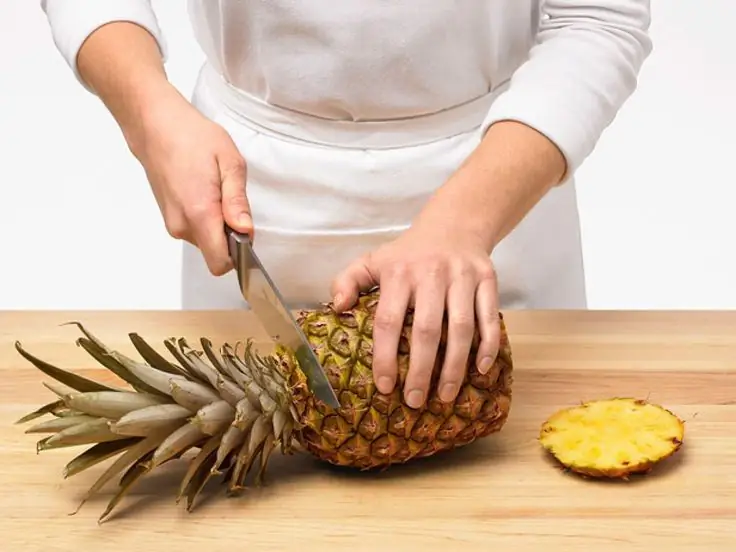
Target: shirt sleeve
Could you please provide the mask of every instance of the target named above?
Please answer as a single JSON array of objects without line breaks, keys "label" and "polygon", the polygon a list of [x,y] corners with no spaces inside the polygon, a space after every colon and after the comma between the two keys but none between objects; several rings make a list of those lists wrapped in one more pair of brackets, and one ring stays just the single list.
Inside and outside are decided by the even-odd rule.
[{"label": "shirt sleeve", "polygon": [[507,87],[495,100],[481,127],[483,134],[495,121],[514,120],[536,129],[557,145],[567,160],[567,177],[573,174],[592,151],[603,132],[635,89],[642,64],[651,52],[652,44],[648,34],[650,22],[650,0],[591,0],[584,2],[573,0],[545,0],[536,42],[528,58],[513,74]]},{"label": "shirt sleeve", "polygon": [[89,90],[78,72],[77,55],[84,41],[98,28],[110,22],[123,21],[137,24],[148,31],[157,42],[165,62],[167,55],[167,48],[150,0],[41,0],[41,6],[47,17],[56,47],[81,84]]}]

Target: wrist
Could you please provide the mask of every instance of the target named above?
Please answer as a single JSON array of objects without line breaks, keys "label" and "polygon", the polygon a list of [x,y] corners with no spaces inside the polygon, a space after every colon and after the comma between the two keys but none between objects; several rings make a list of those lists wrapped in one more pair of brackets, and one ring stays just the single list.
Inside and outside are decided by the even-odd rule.
[{"label": "wrist", "polygon": [[140,158],[152,133],[160,131],[161,125],[168,122],[175,123],[177,118],[175,112],[185,105],[190,106],[189,102],[181,95],[177,89],[166,80],[153,79],[149,82],[139,84],[130,95],[125,109],[113,113],[119,125],[130,150],[135,156]]},{"label": "wrist", "polygon": [[473,199],[473,188],[477,187],[477,182],[463,181],[463,175],[457,174],[450,179],[431,199],[417,218],[412,226],[418,228],[425,228],[463,242],[464,244],[473,243],[490,254],[500,240],[500,226],[498,222],[499,218]]},{"label": "wrist", "polygon": [[566,171],[565,158],[551,141],[535,130],[521,123],[505,121],[493,124],[477,148],[462,165],[432,197],[421,216],[420,220],[446,227],[452,232],[470,239],[477,239],[490,254],[500,242],[550,189],[561,181]]}]

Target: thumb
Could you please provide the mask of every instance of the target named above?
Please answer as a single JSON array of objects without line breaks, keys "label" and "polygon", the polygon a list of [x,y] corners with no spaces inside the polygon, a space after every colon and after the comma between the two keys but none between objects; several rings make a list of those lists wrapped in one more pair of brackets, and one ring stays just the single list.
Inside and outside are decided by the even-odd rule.
[{"label": "thumb", "polygon": [[353,306],[356,302],[361,291],[366,291],[376,285],[377,281],[373,276],[370,269],[370,255],[367,255],[353,262],[334,279],[331,286],[331,294],[333,298],[334,307],[337,312],[341,312]]},{"label": "thumb", "polygon": [[231,157],[219,159],[222,199],[222,210],[224,219],[228,226],[239,232],[248,234],[253,239],[253,225],[249,203],[246,194],[246,186],[247,168],[244,160],[239,154]]}]

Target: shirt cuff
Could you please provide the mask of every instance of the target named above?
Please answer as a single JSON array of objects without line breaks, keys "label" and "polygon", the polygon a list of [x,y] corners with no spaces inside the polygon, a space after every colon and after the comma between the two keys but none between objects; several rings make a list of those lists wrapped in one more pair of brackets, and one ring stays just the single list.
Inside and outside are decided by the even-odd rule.
[{"label": "shirt cuff", "polygon": [[167,57],[167,47],[156,17],[149,0],[41,0],[41,5],[47,17],[55,44],[65,61],[69,65],[78,81],[91,93],[91,89],[84,83],[78,70],[77,59],[78,53],[82,45],[91,34],[100,27],[111,22],[123,21],[136,24],[147,30],[157,42],[164,62]]},{"label": "shirt cuff", "polygon": [[537,44],[531,49],[529,58],[513,74],[508,86],[495,100],[481,126],[483,135],[494,122],[506,120],[517,121],[531,127],[547,137],[560,149],[567,163],[566,179],[571,177],[593,150],[604,130],[609,126],[624,103],[636,89],[639,70],[653,47],[647,33],[649,22],[648,2],[640,0],[597,0],[582,8],[580,3],[567,0],[547,0],[548,17],[542,20]]}]

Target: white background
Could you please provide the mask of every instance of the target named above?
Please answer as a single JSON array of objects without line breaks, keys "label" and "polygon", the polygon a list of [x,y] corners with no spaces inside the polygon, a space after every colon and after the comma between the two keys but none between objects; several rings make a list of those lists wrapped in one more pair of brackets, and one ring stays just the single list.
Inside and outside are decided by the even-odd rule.
[{"label": "white background", "polygon": [[[734,0],[652,0],[655,49],[642,71],[639,87],[578,174],[589,304],[595,309],[736,309],[736,137],[736,48],[729,36],[736,13]],[[115,124],[98,100],[81,88],[55,48],[39,0],[1,0],[0,17],[0,309],[179,309],[179,243],[168,237],[142,171],[129,152]],[[167,68],[172,81],[188,95],[203,57],[193,39],[183,0],[153,1],[172,54]]]}]

